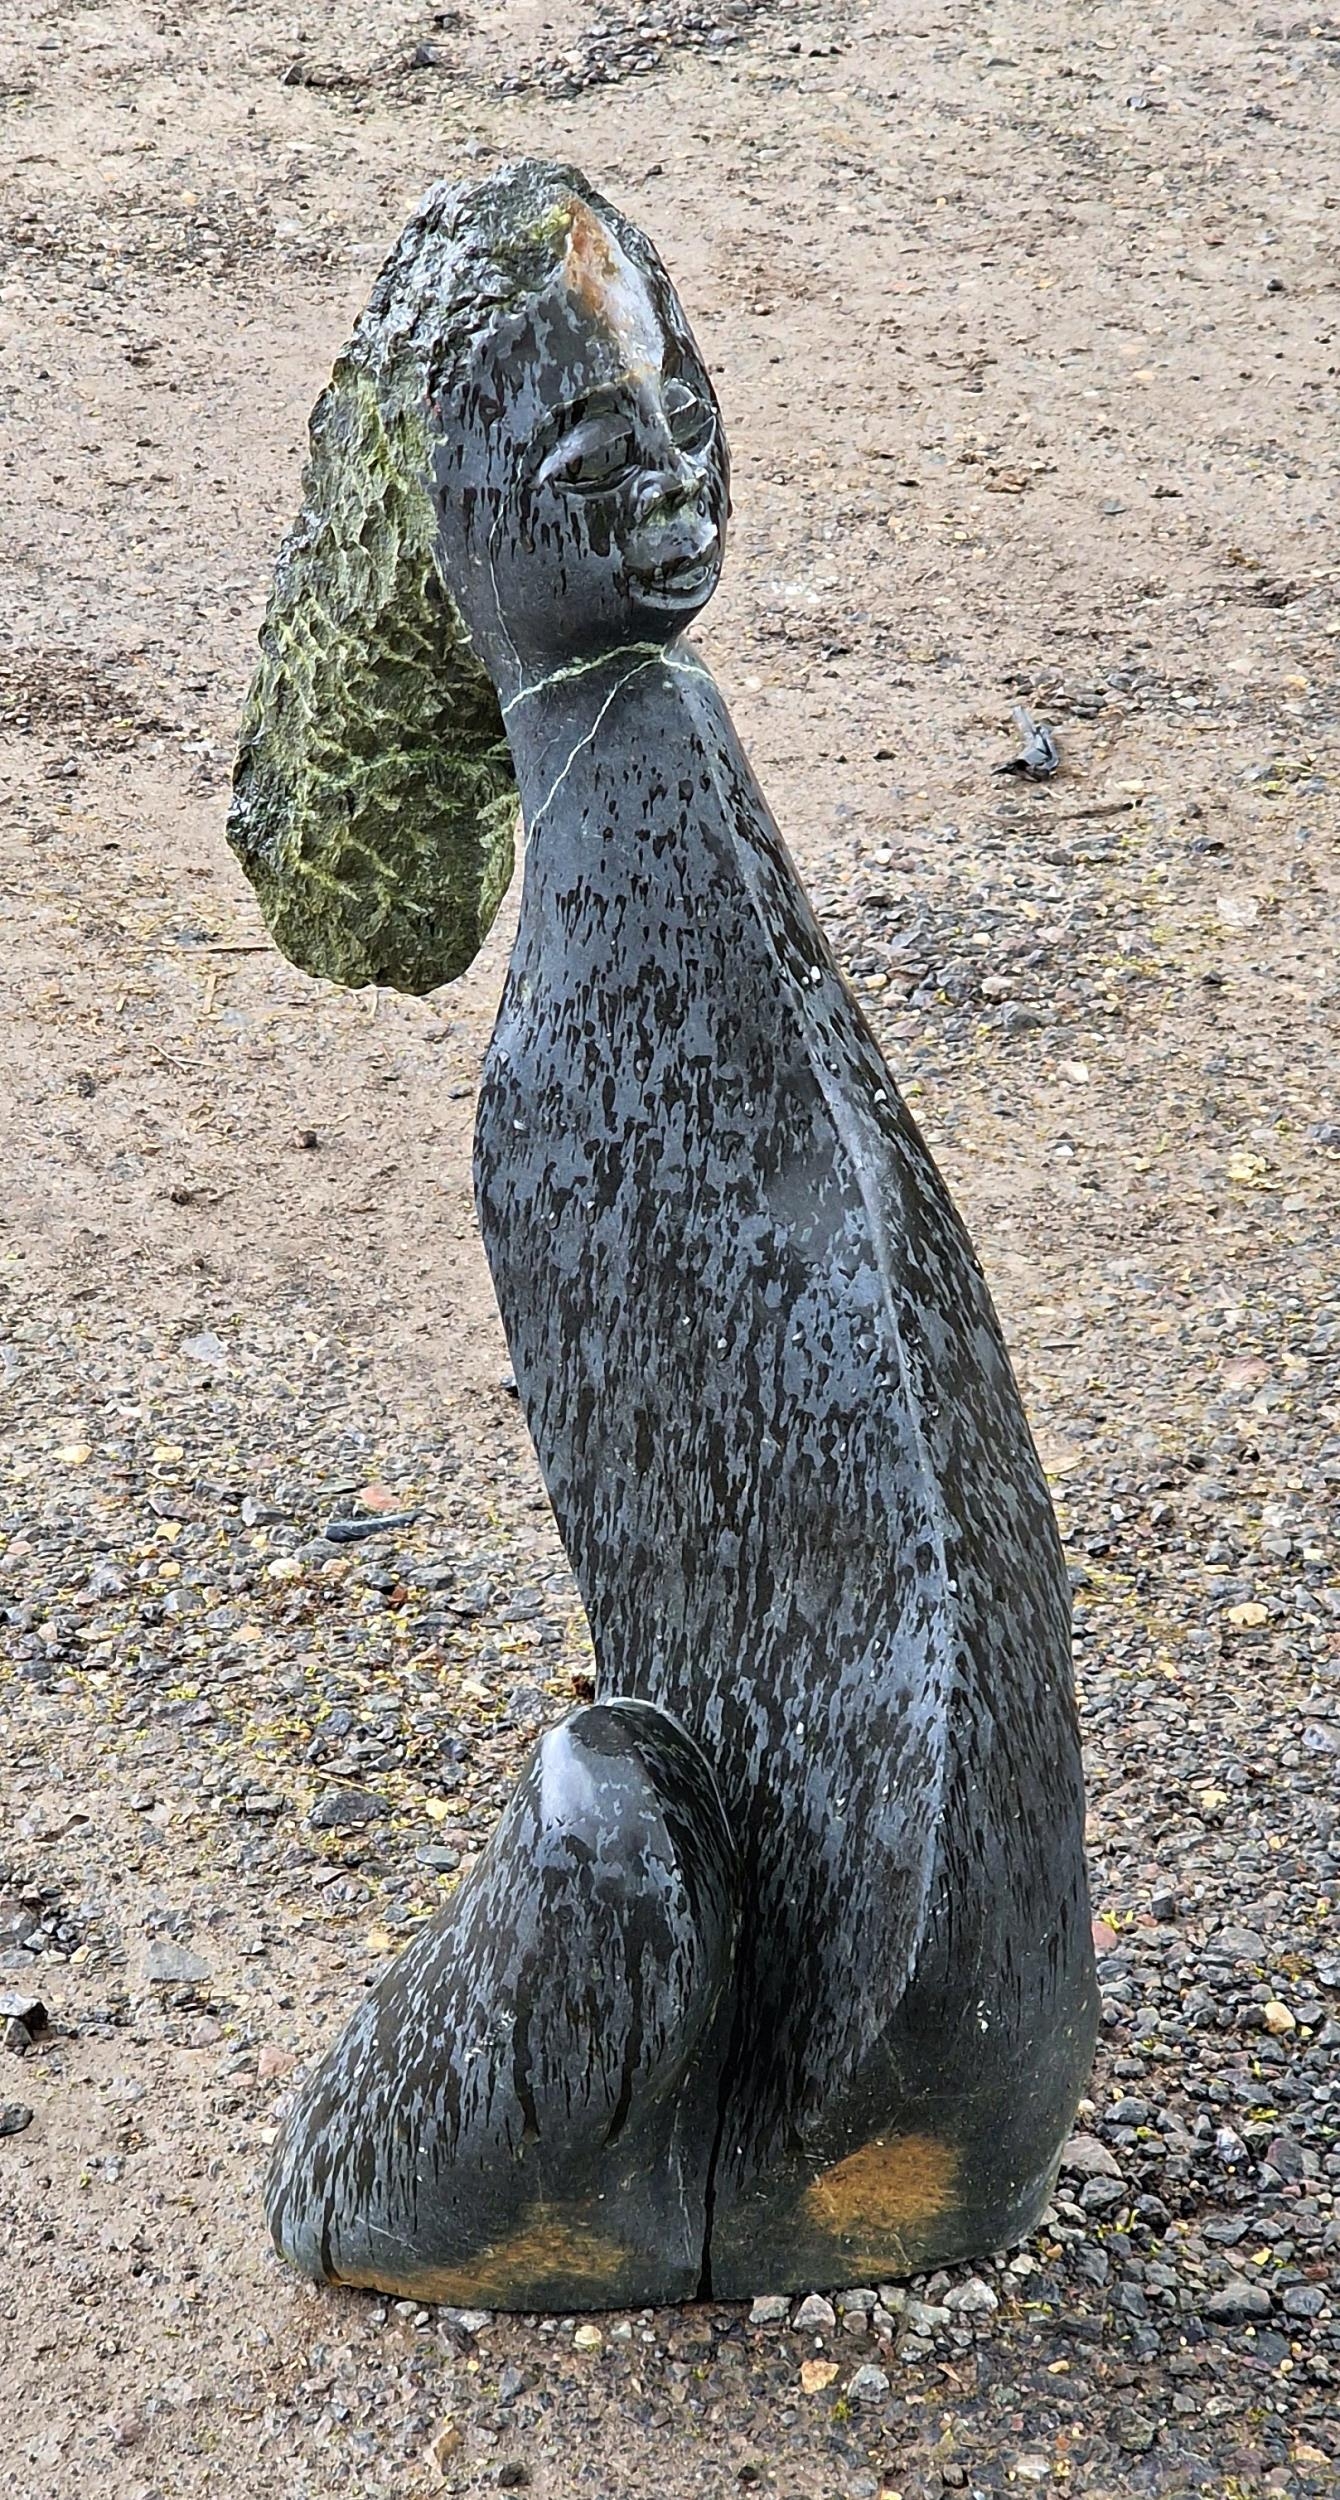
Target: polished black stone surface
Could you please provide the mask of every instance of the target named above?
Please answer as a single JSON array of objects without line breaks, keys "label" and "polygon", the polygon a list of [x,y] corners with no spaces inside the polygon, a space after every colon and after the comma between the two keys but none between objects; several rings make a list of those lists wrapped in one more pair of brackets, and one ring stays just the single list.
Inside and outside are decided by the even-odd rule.
[{"label": "polished black stone surface", "polygon": [[[489,2305],[575,2307],[868,2281],[991,2250],[1028,2229],[1045,2201],[1092,2051],[1096,2013],[1065,1571],[1050,1505],[984,1280],[948,1194],[829,950],[711,678],[681,632],[716,587],[729,499],[727,454],[710,378],[651,245],[569,169],[523,164],[470,191],[434,192],[400,241],[332,387],[419,409],[443,637],[476,760],[506,742],[527,833],[521,921],[481,1091],[475,1161],[481,1225],[526,1416],[596,1640],[598,1702],[544,1739],[480,1866],[382,1979],[298,2098],[275,2153],[269,2211],[280,2250],[315,2275]],[[347,737],[352,813],[367,772],[366,706],[348,731],[334,686],[317,699],[284,653],[311,648],[303,600],[329,615],[327,552],[369,487],[329,483],[320,412],[300,552],[281,569],[239,777],[239,847],[254,867],[256,756],[278,755],[262,901],[299,960],[328,969],[361,875],[396,956],[395,846],[323,883],[331,806],[288,839],[283,758],[319,748],[330,787]],[[466,895],[438,950],[453,969],[478,941],[479,831],[459,812],[416,849],[434,896]]]}]

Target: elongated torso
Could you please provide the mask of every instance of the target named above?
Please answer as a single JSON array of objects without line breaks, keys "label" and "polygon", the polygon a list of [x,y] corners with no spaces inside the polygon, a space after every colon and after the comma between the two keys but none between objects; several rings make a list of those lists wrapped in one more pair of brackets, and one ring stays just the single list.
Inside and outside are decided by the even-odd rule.
[{"label": "elongated torso", "polygon": [[521,924],[481,1093],[476,1157],[482,1228],[526,1413],[596,1639],[601,1692],[658,1701],[699,1739],[714,1766],[744,1861],[746,1921],[717,2193],[722,2214],[793,2153],[840,2149],[929,2084],[898,2009],[940,2007],[939,2065],[950,2030],[1007,2049],[1061,1994],[1084,1998],[1087,1953],[1065,1579],[1049,1505],[984,1284],[957,1217],[824,942],[711,683],[681,646],[666,658],[625,664],[512,727],[530,838]]}]

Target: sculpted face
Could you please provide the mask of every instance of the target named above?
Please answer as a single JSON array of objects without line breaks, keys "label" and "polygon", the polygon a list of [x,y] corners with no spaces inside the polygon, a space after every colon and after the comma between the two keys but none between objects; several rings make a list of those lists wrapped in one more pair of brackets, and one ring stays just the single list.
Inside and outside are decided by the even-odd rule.
[{"label": "sculpted face", "polygon": [[553,275],[537,296],[491,320],[439,404],[434,473],[440,564],[477,654],[502,688],[569,660],[636,641],[671,640],[708,601],[720,576],[728,501],[728,457],[715,395],[677,299],[658,266],[638,266],[586,202],[566,204]]}]

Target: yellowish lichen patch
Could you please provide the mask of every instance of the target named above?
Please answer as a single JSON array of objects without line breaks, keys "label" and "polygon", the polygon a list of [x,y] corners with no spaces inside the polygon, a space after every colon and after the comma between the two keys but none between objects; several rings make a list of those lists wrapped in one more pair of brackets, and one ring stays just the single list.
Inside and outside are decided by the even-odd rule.
[{"label": "yellowish lichen patch", "polygon": [[914,2133],[874,2139],[822,2172],[805,2192],[804,2205],[809,2218],[825,2235],[877,2255],[905,2242],[914,2243],[920,2234],[954,2208],[960,2159],[954,2148],[928,2135]]},{"label": "yellowish lichen patch", "polygon": [[615,2298],[629,2255],[617,2242],[599,2233],[581,2213],[542,2203],[534,2206],[516,2233],[485,2247],[475,2259],[452,2268],[406,2268],[387,2275],[371,2270],[340,2274],[339,2281],[411,2298],[454,2305],[510,2308],[581,2303],[598,2306],[602,2297]]}]

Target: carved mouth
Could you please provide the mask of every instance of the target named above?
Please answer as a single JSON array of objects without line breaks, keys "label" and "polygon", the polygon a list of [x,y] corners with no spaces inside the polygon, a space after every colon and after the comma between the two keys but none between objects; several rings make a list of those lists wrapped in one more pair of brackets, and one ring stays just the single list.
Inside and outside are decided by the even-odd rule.
[{"label": "carved mouth", "polygon": [[719,568],[719,548],[714,542],[705,552],[688,555],[653,567],[636,569],[632,577],[642,600],[664,607],[686,606],[699,600],[714,587]]}]

